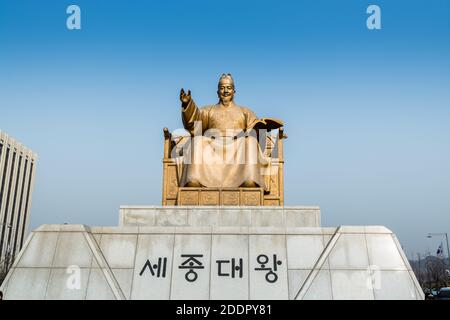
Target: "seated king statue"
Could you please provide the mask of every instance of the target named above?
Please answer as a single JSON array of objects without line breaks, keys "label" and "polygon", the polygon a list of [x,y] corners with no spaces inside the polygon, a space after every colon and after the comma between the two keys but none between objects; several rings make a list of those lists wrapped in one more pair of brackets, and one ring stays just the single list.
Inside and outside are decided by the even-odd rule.
[{"label": "seated king statue", "polygon": [[[267,191],[268,187],[267,178],[270,173],[271,162],[269,157],[264,154],[265,139],[260,138],[263,131],[279,128],[283,125],[280,120],[272,119],[259,119],[250,109],[237,105],[234,101],[235,87],[233,79],[230,74],[223,74],[219,80],[217,93],[220,101],[216,104],[198,108],[191,96],[191,90],[186,92],[182,88],[180,94],[182,119],[184,127],[190,134],[190,139],[183,145],[180,159],[178,164],[181,187],[213,187],[217,188],[260,187]],[[259,140],[264,141],[260,146]]]}]

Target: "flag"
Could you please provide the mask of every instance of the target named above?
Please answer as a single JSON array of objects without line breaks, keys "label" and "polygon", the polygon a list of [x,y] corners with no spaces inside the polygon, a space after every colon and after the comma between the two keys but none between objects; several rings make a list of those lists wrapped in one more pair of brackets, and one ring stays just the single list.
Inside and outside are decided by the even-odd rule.
[{"label": "flag", "polygon": [[444,258],[443,253],[443,244],[442,241],[438,248],[436,253],[437,257],[442,258],[440,259]]}]

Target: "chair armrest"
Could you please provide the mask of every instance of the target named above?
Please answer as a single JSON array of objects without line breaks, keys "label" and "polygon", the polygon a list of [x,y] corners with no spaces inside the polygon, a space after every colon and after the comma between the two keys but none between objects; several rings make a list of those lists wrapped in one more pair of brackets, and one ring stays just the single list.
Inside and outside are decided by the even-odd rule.
[{"label": "chair armrest", "polygon": [[165,159],[170,158],[171,140],[171,134],[168,129],[168,128],[165,127],[163,130],[164,138],[164,157]]}]

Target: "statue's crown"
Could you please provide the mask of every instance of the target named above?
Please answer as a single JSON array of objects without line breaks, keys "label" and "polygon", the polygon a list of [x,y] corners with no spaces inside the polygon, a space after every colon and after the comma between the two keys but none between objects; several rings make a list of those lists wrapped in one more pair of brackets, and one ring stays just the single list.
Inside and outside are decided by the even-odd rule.
[{"label": "statue's crown", "polygon": [[226,74],[222,74],[219,80],[219,86],[222,83],[230,83],[234,88],[234,81],[230,73]]}]

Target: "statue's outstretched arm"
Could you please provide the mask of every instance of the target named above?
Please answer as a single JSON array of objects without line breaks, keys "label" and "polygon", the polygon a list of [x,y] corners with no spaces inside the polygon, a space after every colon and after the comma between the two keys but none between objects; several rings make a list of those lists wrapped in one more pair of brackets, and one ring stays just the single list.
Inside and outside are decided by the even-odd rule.
[{"label": "statue's outstretched arm", "polygon": [[184,128],[194,135],[195,123],[197,121],[202,121],[201,111],[196,105],[194,101],[191,96],[191,92],[189,89],[187,95],[184,90],[185,89],[181,89],[180,94],[180,100],[182,104],[182,117]]}]

